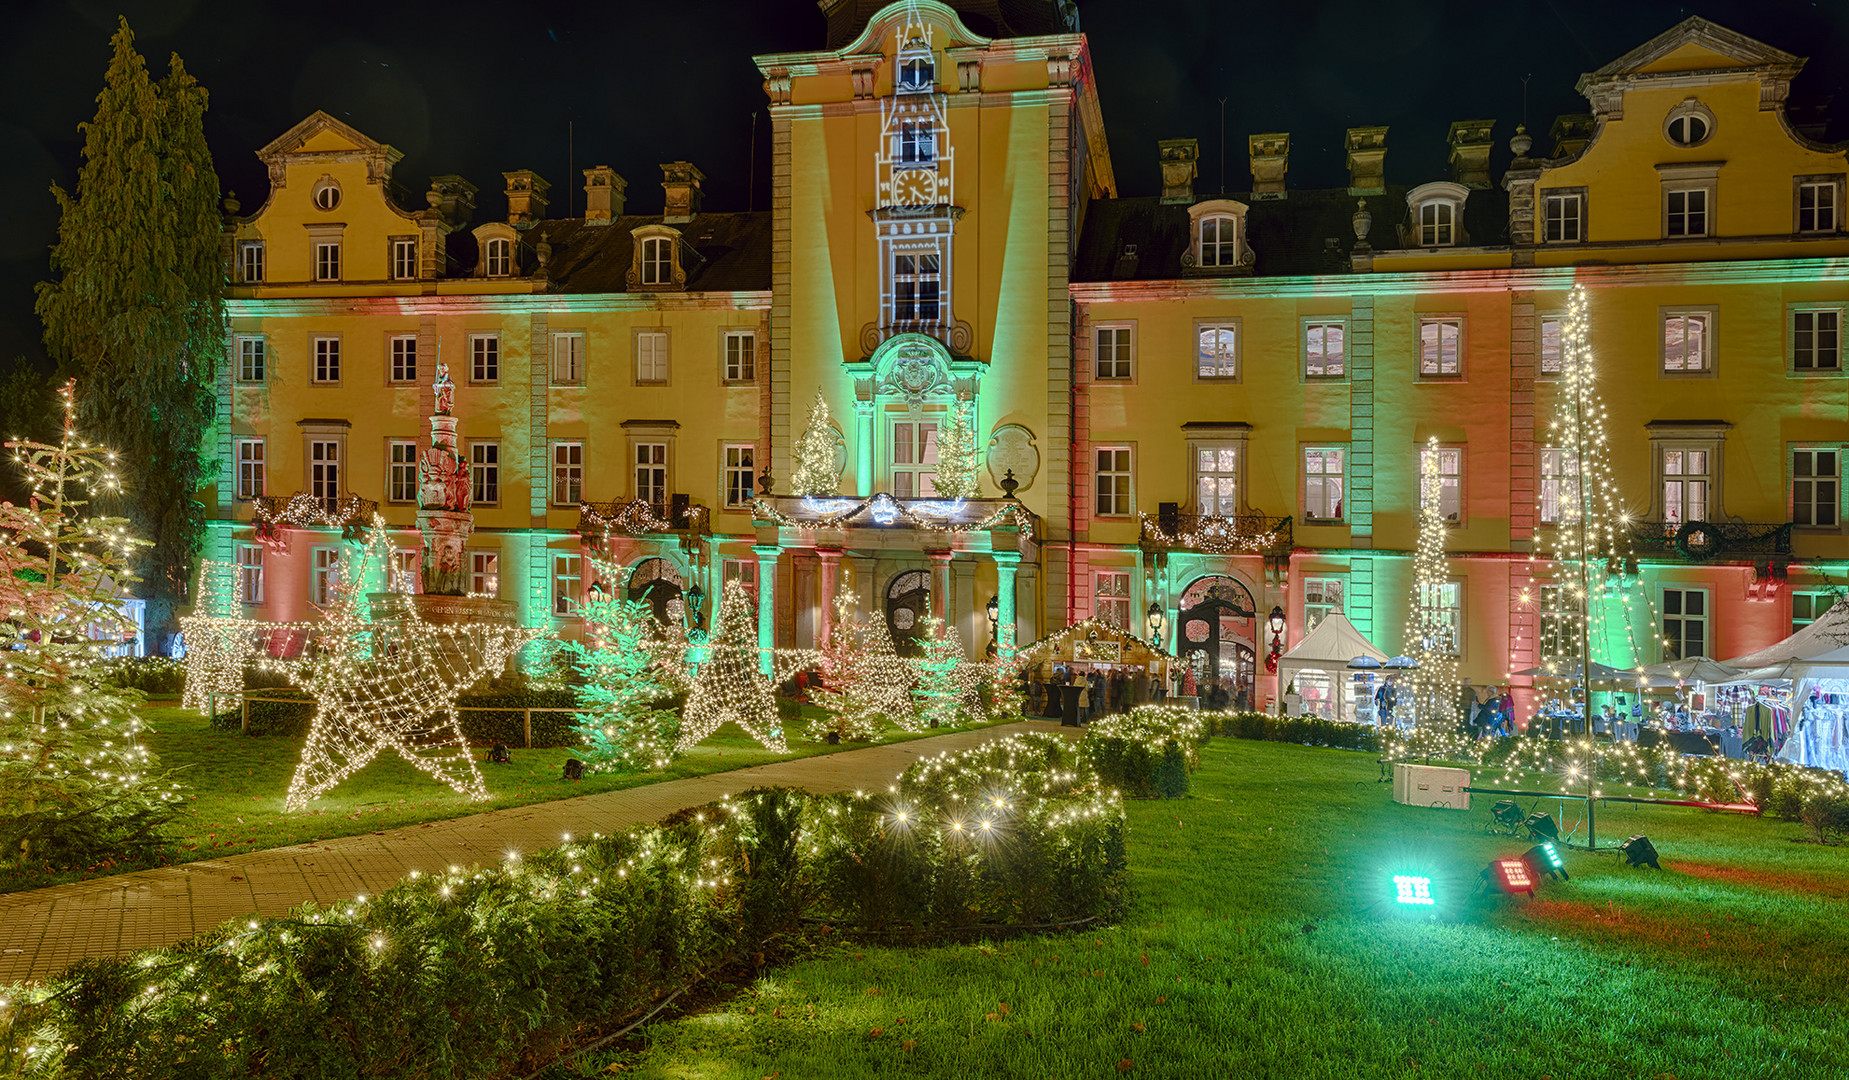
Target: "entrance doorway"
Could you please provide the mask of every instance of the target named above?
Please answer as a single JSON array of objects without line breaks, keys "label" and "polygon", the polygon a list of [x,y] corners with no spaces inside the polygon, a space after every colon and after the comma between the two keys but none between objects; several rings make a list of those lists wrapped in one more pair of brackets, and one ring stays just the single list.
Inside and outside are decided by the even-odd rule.
[{"label": "entrance doorway", "polygon": [[1205,696],[1225,678],[1229,704],[1235,705],[1243,698],[1248,707],[1255,707],[1256,610],[1249,590],[1236,578],[1214,574],[1195,580],[1180,599],[1180,652],[1199,694]]},{"label": "entrance doorway", "polygon": [[680,624],[684,616],[683,581],[676,567],[667,560],[659,557],[651,557],[637,564],[631,575],[627,590],[628,600],[648,602],[657,620],[671,626]]},{"label": "entrance doorway", "polygon": [[900,573],[890,581],[886,596],[886,619],[895,650],[902,656],[918,656],[923,654],[923,622],[931,614],[930,593],[930,574],[926,571],[914,570]]}]

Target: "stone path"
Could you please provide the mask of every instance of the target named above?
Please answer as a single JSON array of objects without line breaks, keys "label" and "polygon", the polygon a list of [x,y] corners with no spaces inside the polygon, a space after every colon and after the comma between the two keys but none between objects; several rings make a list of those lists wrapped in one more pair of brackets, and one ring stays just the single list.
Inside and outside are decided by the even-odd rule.
[{"label": "stone path", "polygon": [[412,870],[437,871],[452,865],[498,861],[505,853],[555,846],[564,834],[612,833],[758,786],[790,786],[821,793],[883,788],[920,757],[967,748],[1004,735],[1031,730],[1061,730],[1051,722],[1031,721],[772,764],[354,836],[160,868],[0,896],[0,986],[50,977],[84,956],[124,956],[141,949],[172,944],[242,915],[281,915],[302,902],[326,903],[387,889]]}]

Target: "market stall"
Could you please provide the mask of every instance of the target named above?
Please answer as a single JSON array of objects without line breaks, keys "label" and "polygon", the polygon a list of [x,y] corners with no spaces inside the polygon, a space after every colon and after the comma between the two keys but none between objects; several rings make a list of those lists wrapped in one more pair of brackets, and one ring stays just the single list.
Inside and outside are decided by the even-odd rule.
[{"label": "market stall", "polygon": [[1336,612],[1324,616],[1312,632],[1279,657],[1277,668],[1279,700],[1284,702],[1289,688],[1296,687],[1304,713],[1331,719],[1355,721],[1358,700],[1368,691],[1376,674],[1369,670],[1350,670],[1350,665],[1359,657],[1368,657],[1385,664],[1389,657],[1365,638],[1343,614]]},{"label": "market stall", "polygon": [[[1849,643],[1849,601],[1839,602],[1819,618],[1776,644],[1726,661],[1726,665],[1742,672],[1736,681],[1757,687],[1776,711],[1781,701],[1790,712],[1779,718],[1788,724],[1779,724],[1777,760],[1849,773]],[[1788,688],[1788,699],[1777,692]]]},{"label": "market stall", "polygon": [[1084,620],[1022,648],[1015,654],[1027,684],[1030,711],[1036,697],[1048,703],[1041,715],[1056,715],[1051,694],[1037,688],[1052,687],[1095,672],[1107,676],[1118,673],[1129,679],[1128,706],[1159,699],[1170,684],[1172,657],[1158,646],[1110,624],[1096,620]]}]

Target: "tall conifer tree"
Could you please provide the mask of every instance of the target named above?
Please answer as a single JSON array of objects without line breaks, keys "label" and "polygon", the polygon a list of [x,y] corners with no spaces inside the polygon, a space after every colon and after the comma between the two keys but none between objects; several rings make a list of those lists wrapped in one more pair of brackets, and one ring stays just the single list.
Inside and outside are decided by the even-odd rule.
[{"label": "tall conifer tree", "polygon": [[219,187],[202,127],[208,96],[173,55],[166,78],[152,81],[126,20],[121,20],[94,119],[82,125],[85,158],[74,194],[53,185],[62,220],[50,263],[54,280],[39,285],[37,303],[48,349],[65,373],[78,375],[83,422],[102,442],[119,448],[126,487],[137,494],[127,507],[133,532],[153,541],[138,563],[153,627],[166,626],[191,577],[190,565],[204,544],[205,510],[197,495],[212,466],[205,449],[215,415],[215,376],[226,343]]}]

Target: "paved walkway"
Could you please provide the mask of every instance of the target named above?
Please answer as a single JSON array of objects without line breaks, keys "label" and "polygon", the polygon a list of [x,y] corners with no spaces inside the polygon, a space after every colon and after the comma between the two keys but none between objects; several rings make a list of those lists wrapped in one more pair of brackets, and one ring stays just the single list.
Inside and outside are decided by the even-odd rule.
[{"label": "paved walkway", "polygon": [[275,917],[304,902],[326,903],[387,889],[412,870],[437,871],[453,864],[496,862],[506,853],[555,846],[564,834],[612,833],[758,786],[790,786],[820,793],[883,788],[919,758],[970,747],[1004,735],[1031,730],[1060,730],[1055,723],[1031,721],[789,761],[354,836],[160,868],[0,896],[0,985],[51,977],[84,956],[124,956],[141,949],[169,945],[251,912]]}]

